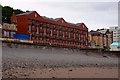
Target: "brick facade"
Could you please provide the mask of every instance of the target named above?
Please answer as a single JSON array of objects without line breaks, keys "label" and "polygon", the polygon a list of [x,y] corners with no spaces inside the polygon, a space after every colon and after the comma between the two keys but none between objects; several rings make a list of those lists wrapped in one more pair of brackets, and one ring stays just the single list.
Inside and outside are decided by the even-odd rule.
[{"label": "brick facade", "polygon": [[14,13],[11,17],[11,22],[16,24],[18,29],[17,33],[20,34],[25,34],[29,35],[30,40],[34,41],[34,43],[43,44],[55,45],[62,46],[67,46],[76,47],[87,48],[88,46],[88,29],[84,23],[79,23],[75,24],[66,22],[63,18],[58,18],[54,19],[52,18],[48,18],[44,16],[40,16],[36,11],[30,11],[32,12],[28,12],[16,15]]}]

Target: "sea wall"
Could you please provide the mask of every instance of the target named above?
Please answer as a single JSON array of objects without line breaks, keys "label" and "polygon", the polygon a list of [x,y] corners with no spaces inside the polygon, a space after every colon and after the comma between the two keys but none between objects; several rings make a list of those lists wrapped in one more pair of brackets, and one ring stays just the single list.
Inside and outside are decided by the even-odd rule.
[{"label": "sea wall", "polygon": [[67,47],[57,46],[43,45],[32,44],[20,43],[16,43],[6,42],[2,42],[2,46],[4,47],[17,48],[33,48],[31,49],[36,48],[38,48],[48,50],[46,49],[51,50],[49,49],[56,51],[54,50],[58,51],[62,51],[66,53],[70,53],[74,54],[75,53],[80,54],[91,55],[95,54],[96,55],[101,55],[105,57],[107,56],[105,55],[113,56],[117,56],[118,58],[119,54],[119,51],[106,51],[103,49],[94,48],[92,49],[93,48],[83,49],[76,47]]}]

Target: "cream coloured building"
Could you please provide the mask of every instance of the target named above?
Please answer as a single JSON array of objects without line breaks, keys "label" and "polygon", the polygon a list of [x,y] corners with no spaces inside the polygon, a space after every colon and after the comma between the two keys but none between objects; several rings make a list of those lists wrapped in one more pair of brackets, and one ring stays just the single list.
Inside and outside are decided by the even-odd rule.
[{"label": "cream coloured building", "polygon": [[120,27],[116,26],[114,27],[110,27],[110,30],[113,31],[113,42],[110,47],[111,47],[111,51],[120,51]]}]

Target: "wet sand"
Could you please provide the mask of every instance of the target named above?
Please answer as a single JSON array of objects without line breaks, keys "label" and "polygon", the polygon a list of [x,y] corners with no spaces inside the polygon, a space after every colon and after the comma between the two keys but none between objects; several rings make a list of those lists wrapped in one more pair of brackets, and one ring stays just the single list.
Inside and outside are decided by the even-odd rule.
[{"label": "wet sand", "polygon": [[[19,69],[9,70],[5,71],[3,75],[4,75],[4,78],[118,78],[118,71],[117,69],[112,67],[113,68],[105,68],[89,67],[84,67],[82,68],[52,68],[36,69],[27,69],[29,68],[25,69]],[[9,75],[8,72],[11,72]]]}]

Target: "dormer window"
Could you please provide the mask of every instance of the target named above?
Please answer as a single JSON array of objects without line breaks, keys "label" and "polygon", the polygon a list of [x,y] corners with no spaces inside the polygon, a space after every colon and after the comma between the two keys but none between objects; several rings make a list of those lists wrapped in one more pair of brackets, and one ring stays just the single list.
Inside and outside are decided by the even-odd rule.
[{"label": "dormer window", "polygon": [[85,27],[83,24],[83,29]]},{"label": "dormer window", "polygon": [[64,23],[63,19],[62,22],[63,23]]},{"label": "dormer window", "polygon": [[35,12],[35,17],[37,17],[37,14]]}]

